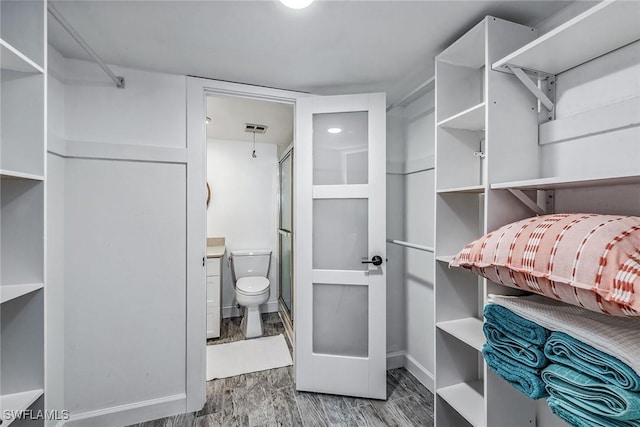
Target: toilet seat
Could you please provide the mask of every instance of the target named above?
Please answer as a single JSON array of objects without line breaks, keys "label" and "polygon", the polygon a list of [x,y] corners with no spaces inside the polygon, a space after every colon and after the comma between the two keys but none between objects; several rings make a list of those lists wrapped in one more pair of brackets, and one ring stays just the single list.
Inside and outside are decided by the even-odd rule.
[{"label": "toilet seat", "polygon": [[236,283],[236,292],[249,296],[252,295],[257,295],[263,293],[269,289],[270,281],[265,277],[256,276],[252,277],[244,277],[239,279]]}]

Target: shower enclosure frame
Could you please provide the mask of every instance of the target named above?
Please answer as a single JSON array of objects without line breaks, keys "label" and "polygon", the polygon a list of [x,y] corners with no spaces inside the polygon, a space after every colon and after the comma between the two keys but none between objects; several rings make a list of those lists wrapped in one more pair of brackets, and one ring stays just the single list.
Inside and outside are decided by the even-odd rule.
[{"label": "shower enclosure frame", "polygon": [[[295,289],[294,282],[294,252],[293,248],[294,200],[294,178],[293,167],[295,160],[293,142],[283,152],[279,160],[278,177],[279,179],[278,204],[278,291],[279,295],[278,300],[278,308],[287,334],[293,346],[294,340],[293,326]],[[290,158],[291,164],[289,180],[290,216],[291,216],[289,229],[285,228],[282,223],[283,177],[283,163]],[[290,273],[289,296],[289,307],[284,297],[283,286],[283,273],[285,270],[283,267],[283,256],[282,237],[287,235],[290,240],[290,248],[291,252],[289,269]]]}]

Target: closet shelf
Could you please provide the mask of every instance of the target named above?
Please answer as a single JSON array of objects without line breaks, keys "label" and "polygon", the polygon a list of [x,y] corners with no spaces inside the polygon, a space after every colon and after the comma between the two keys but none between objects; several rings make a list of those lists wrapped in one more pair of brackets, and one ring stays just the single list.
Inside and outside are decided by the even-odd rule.
[{"label": "closet shelf", "polygon": [[0,303],[4,303],[11,300],[43,288],[44,284],[42,283],[36,283],[32,284],[28,284],[6,285],[0,286]]},{"label": "closet shelf", "polygon": [[437,126],[445,128],[458,129],[474,131],[484,130],[485,126],[485,112],[486,102],[481,103],[443,120],[438,123]]},{"label": "closet shelf", "polygon": [[[37,389],[14,394],[0,395],[0,407],[4,411],[22,411],[28,409],[45,391],[41,389]],[[4,419],[2,426],[6,427],[13,423],[14,418],[10,417],[9,419]]]},{"label": "closet shelf", "polygon": [[437,390],[437,394],[470,423],[474,427],[485,427],[484,414],[483,380],[478,381],[466,382],[442,388]]},{"label": "closet shelf", "polygon": [[449,193],[476,193],[474,194],[484,193],[485,189],[484,185],[477,185],[473,186],[469,186],[450,188],[436,190],[438,194]]},{"label": "closet shelf", "polygon": [[44,176],[26,173],[15,171],[4,169],[0,169],[0,179],[22,179],[40,181],[44,181]]},{"label": "closet shelf", "polygon": [[640,39],[640,25],[638,25],[638,17],[640,13],[640,3],[634,1],[608,0],[600,3],[496,62],[491,66],[494,70],[509,72],[511,66],[541,73],[555,75],[577,66]]},{"label": "closet shelf", "polygon": [[437,328],[449,334],[480,352],[485,342],[483,330],[483,320],[476,318],[470,317],[456,320],[438,322],[436,325]]},{"label": "closet shelf", "polygon": [[38,73],[43,74],[44,72],[43,68],[38,65],[10,44],[0,38],[0,65],[2,70],[7,70],[34,74]]},{"label": "closet shelf", "polygon": [[634,184],[640,184],[640,175],[604,175],[606,176],[581,178],[569,177],[553,177],[527,180],[496,183],[491,185],[491,189],[508,189],[531,190],[548,190],[568,188],[590,187],[603,186]]},{"label": "closet shelf", "polygon": [[447,255],[445,256],[436,256],[436,261],[446,263],[450,263],[454,257],[454,255]]}]

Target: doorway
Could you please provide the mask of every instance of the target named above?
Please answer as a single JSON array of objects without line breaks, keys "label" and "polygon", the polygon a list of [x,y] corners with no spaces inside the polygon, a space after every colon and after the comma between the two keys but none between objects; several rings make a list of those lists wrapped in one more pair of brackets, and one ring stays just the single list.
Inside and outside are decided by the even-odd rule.
[{"label": "doorway", "polygon": [[[295,285],[293,312],[295,316],[295,389],[300,390],[381,398],[385,396],[385,370],[386,312],[385,308],[386,270],[384,219],[385,211],[384,193],[385,158],[385,94],[372,94],[333,96],[318,96],[274,89],[189,77],[187,91],[187,143],[195,148],[202,147],[204,157],[206,97],[214,93],[254,99],[289,103],[295,105],[295,160],[302,165],[293,165],[295,203],[294,208],[295,237],[292,246],[295,252],[295,265],[293,269]],[[343,113],[347,115],[366,111],[368,156],[368,184],[333,184],[315,183],[313,158],[317,142],[312,136],[315,119]],[[326,237],[324,230],[335,232],[335,227],[318,225],[318,232],[314,231],[313,213],[333,199],[345,199],[346,206],[350,200],[368,200],[369,217],[366,230],[368,244],[359,249],[356,258],[369,268],[358,268],[355,272],[313,267],[319,252],[331,251],[336,245],[317,246],[314,237]],[[334,284],[351,286],[350,290],[367,291],[367,298],[359,298],[356,304],[369,315],[361,317],[368,327],[355,329],[358,342],[363,338],[367,341],[366,352],[355,356],[340,354],[314,354],[312,337],[319,336],[316,326],[326,327],[326,316],[313,316],[315,306],[329,308],[313,290],[329,290]],[[197,212],[199,198],[204,207],[206,190],[204,162],[194,155],[189,158],[189,188],[192,194],[189,212],[192,222],[206,224],[204,210]],[[202,288],[198,289],[196,268],[193,264],[193,282],[188,292],[189,300],[188,306],[194,307],[190,320],[192,327],[188,328],[188,348],[195,349],[205,333],[204,314],[197,307],[205,297]],[[204,402],[205,388],[197,384],[198,378],[202,382],[205,352],[201,346],[200,354],[188,354],[188,389],[196,389],[192,400]],[[200,247],[189,246],[187,256],[191,259],[204,252],[206,238],[203,234]],[[352,305],[338,293],[337,307],[345,314]],[[323,376],[327,372],[349,372],[348,378],[339,379],[334,375]],[[341,387],[346,384],[369,384],[366,390]],[[205,282],[204,270],[200,270],[201,283]],[[349,154],[351,158],[360,156],[358,151]],[[354,369],[345,370],[344,362]],[[274,222],[274,233],[279,225]],[[333,220],[342,223],[340,217]],[[196,194],[198,187],[202,193]],[[340,328],[330,332],[340,332]]]}]

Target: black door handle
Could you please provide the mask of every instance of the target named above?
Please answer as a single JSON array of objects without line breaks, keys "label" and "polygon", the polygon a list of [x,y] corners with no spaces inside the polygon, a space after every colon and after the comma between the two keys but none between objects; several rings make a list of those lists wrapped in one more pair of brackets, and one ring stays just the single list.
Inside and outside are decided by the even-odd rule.
[{"label": "black door handle", "polygon": [[376,266],[380,266],[382,264],[383,260],[381,256],[376,255],[374,256],[373,256],[371,260],[363,259],[360,261],[364,264],[365,263],[370,263]]}]

